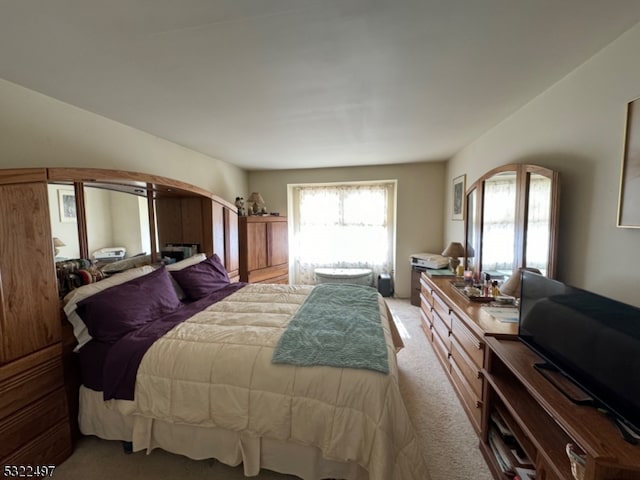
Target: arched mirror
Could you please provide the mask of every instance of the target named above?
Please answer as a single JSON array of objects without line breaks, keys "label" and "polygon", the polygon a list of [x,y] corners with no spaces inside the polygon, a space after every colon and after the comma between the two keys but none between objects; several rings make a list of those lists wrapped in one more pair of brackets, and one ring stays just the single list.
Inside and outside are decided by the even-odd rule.
[{"label": "arched mirror", "polygon": [[517,268],[533,266],[552,279],[555,274],[555,260],[559,205],[559,191],[558,172],[534,165],[510,164],[489,171],[470,186],[467,191],[466,247],[467,251],[466,268],[473,271],[477,278],[483,273],[489,273],[493,279],[511,275]]}]

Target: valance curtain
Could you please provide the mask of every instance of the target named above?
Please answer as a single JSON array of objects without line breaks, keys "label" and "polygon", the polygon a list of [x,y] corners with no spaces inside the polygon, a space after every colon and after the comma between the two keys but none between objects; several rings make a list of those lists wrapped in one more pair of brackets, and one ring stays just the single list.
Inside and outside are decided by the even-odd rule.
[{"label": "valance curtain", "polygon": [[314,272],[317,267],[338,268],[369,268],[373,270],[373,279],[381,273],[393,273],[394,246],[395,182],[367,184],[362,183],[354,184],[307,185],[292,187],[293,223],[293,239],[290,250],[293,264],[292,282],[296,284],[316,284]]}]

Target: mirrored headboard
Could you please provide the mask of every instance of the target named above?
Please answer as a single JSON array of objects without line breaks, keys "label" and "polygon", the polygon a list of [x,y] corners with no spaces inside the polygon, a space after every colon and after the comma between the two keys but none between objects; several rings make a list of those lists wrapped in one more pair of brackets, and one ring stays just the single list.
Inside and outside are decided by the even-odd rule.
[{"label": "mirrored headboard", "polygon": [[92,259],[97,251],[116,251],[123,256],[150,255],[152,262],[156,262],[163,248],[170,244],[186,244],[197,245],[199,250],[209,256],[216,253],[224,263],[232,279],[238,274],[239,268],[237,252],[237,208],[232,204],[201,188],[172,179],[143,173],[103,169],[47,168],[52,229],[53,235],[61,245],[56,256],[57,261],[69,257]]}]

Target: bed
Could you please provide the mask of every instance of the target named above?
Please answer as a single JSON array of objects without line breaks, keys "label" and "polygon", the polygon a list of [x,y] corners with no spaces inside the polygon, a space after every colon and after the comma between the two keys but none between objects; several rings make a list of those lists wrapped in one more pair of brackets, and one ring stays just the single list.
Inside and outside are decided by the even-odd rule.
[{"label": "bed", "polygon": [[[131,442],[134,451],[151,451],[158,448],[195,459],[214,458],[233,467],[242,463],[245,476],[255,476],[264,468],[310,480],[326,478],[376,480],[429,478],[418,440],[400,394],[395,353],[399,345],[391,316],[383,299],[373,288],[357,286],[369,299],[339,306],[339,293],[352,299],[352,292],[320,291],[320,287],[347,288],[339,285],[311,286],[230,283],[216,255],[194,257],[165,268],[139,267],[72,291],[65,297],[64,310],[73,325],[82,372],[80,395],[79,425],[82,434]],[[336,319],[345,333],[339,335],[313,332],[305,337],[293,327],[304,324],[299,314],[311,312],[314,298],[317,305],[329,305],[341,314],[319,319],[320,328]],[[374,306],[381,343],[370,356],[375,341],[369,342],[352,321],[353,303],[362,303],[371,313]],[[318,350],[321,363],[278,363],[285,339],[299,351]],[[332,351],[348,351],[350,366],[322,364],[340,357]],[[374,357],[384,363],[359,365]]]}]

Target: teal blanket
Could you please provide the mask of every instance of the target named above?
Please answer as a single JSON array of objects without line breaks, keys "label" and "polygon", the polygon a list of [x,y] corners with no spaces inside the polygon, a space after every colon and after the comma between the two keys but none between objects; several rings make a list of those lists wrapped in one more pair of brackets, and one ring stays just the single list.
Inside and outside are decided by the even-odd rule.
[{"label": "teal blanket", "polygon": [[315,287],[292,319],[278,342],[272,359],[273,363],[284,363],[302,366],[321,365],[339,367],[362,368],[388,373],[387,348],[379,308],[377,291],[370,287],[347,284],[322,284]]}]

